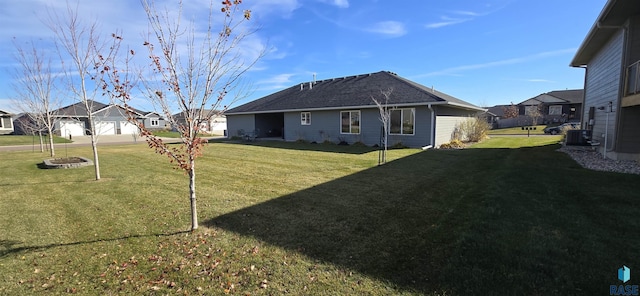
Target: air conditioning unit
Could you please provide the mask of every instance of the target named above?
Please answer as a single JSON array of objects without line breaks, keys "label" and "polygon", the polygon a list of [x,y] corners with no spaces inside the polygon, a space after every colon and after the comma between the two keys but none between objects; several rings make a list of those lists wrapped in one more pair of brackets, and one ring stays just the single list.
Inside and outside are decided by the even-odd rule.
[{"label": "air conditioning unit", "polygon": [[586,146],[590,145],[589,141],[591,140],[591,131],[589,130],[568,130],[566,136],[565,140],[565,144],[569,146]]}]

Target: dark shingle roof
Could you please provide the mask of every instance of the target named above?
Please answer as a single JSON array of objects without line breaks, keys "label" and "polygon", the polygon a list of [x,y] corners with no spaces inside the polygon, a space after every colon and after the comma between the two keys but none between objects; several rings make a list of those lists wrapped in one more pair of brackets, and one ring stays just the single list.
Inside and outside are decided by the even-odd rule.
[{"label": "dark shingle roof", "polygon": [[578,89],[574,90],[571,90],[553,91],[546,93],[549,95],[558,98],[562,99],[570,103],[581,103],[583,99],[584,91],[583,89]]},{"label": "dark shingle roof", "polygon": [[488,110],[487,112],[491,113],[496,116],[500,117],[504,117],[504,114],[505,108],[509,107],[511,105],[498,105],[491,107],[487,108]]},{"label": "dark shingle roof", "polygon": [[308,82],[296,85],[229,110],[225,114],[245,113],[275,112],[289,110],[304,110],[375,106],[372,97],[383,101],[382,91],[393,89],[387,104],[392,105],[419,104],[446,104],[476,110],[484,110],[479,107],[441,92],[436,91],[387,71],[383,71],[375,73],[321,80],[314,83]]},{"label": "dark shingle roof", "polygon": [[[88,117],[88,113],[83,102],[79,102],[62,108],[56,110],[57,117],[58,116],[85,117]],[[95,112],[106,107],[108,105],[95,101],[90,101],[90,105],[92,108],[91,113]]]}]

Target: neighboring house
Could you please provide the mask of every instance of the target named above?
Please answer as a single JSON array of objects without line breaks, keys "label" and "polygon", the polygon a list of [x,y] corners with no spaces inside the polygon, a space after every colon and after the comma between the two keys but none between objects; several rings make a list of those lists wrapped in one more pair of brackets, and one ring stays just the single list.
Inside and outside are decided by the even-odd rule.
[{"label": "neighboring house", "polygon": [[579,48],[570,65],[574,67],[586,68],[585,77],[582,123],[582,127],[592,131],[592,139],[600,143],[599,150],[608,157],[615,159],[631,159],[640,160],[640,1],[634,0],[608,0],[597,19]]},{"label": "neighboring house", "polygon": [[490,107],[486,107],[484,108],[488,110],[484,113],[485,118],[486,118],[488,123],[492,125],[492,128],[498,128],[500,120],[504,118],[505,114],[505,109],[510,105],[495,105],[497,106]]},{"label": "neighboring house", "polygon": [[159,130],[167,130],[167,123],[165,119],[161,115],[156,112],[148,112],[135,109],[131,108],[133,112],[134,110],[134,114],[138,114],[142,115],[137,119],[142,122],[144,127],[148,130],[152,131]]},{"label": "neighboring house", "polygon": [[380,144],[382,131],[380,112],[372,98],[385,102],[381,91],[392,90],[387,104],[390,111],[389,146],[399,143],[411,147],[435,147],[450,141],[456,124],[486,110],[469,103],[403,78],[394,73],[383,71],[381,72],[302,83],[226,111],[229,136],[235,136],[242,130],[248,133],[256,131],[258,137],[278,137],[288,141],[304,140],[312,142],[361,142],[367,145]]},{"label": "neighboring house", "polygon": [[[90,111],[94,121],[95,130],[97,135],[134,134],[140,133],[138,127],[134,124],[127,121],[127,114],[123,107],[113,104],[104,104],[94,100],[92,110],[86,110],[84,103],[80,102],[58,109],[53,112],[57,118],[54,129],[58,135],[63,137],[87,135],[90,131],[89,113]],[[131,110],[139,120],[145,120],[144,115],[135,110]]]},{"label": "neighboring house", "polygon": [[[212,110],[204,109],[203,112],[203,118],[199,119],[200,123],[200,132],[211,134],[220,135],[226,135],[227,125],[226,116],[222,114],[217,110]],[[181,124],[186,124],[184,111],[173,115],[172,116],[177,122]],[[209,119],[205,119],[210,116],[212,117]],[[176,130],[175,126],[172,130]]]},{"label": "neighboring house", "polygon": [[542,123],[546,124],[553,123],[580,122],[581,119],[582,105],[584,90],[580,89],[574,90],[560,90],[544,93],[524,101],[518,104],[519,111],[519,115],[524,116],[530,116],[532,112],[539,112],[539,116],[537,124]]},{"label": "neighboring house", "polygon": [[13,121],[14,129],[14,134],[19,135],[35,135],[39,133],[46,134],[48,130],[42,124],[38,122],[34,119],[34,115],[30,113],[21,113],[16,116]]},{"label": "neighboring house", "polygon": [[6,111],[0,110],[0,135],[4,135],[13,133],[14,131],[13,118],[12,120],[13,114],[10,113]]}]

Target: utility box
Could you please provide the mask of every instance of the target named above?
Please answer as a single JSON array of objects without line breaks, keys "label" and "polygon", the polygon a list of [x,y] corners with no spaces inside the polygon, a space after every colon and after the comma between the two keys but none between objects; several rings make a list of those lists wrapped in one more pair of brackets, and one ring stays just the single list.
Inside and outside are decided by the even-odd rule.
[{"label": "utility box", "polygon": [[591,136],[591,131],[589,130],[568,130],[566,135],[565,144],[569,146],[586,146],[590,145],[589,140],[590,142]]}]

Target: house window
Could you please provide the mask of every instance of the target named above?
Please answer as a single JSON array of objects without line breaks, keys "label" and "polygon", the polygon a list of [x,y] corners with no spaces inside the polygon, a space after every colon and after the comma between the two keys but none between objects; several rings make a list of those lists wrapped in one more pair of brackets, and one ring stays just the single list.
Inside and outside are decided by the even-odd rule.
[{"label": "house window", "polygon": [[390,111],[390,123],[389,132],[390,134],[405,135],[414,135],[415,111],[414,107],[409,109],[396,109]]},{"label": "house window", "polygon": [[341,111],[341,134],[360,134],[360,111]]},{"label": "house window", "polygon": [[159,120],[156,118],[152,118],[150,121],[150,125],[153,126],[159,126]]},{"label": "house window", "polygon": [[538,106],[534,105],[529,105],[531,106],[525,106],[525,114],[526,116],[530,116],[535,115],[539,113]]},{"label": "house window", "polygon": [[640,93],[640,61],[638,61],[628,67],[627,71],[626,84],[626,95],[630,95],[638,93]]},{"label": "house window", "polygon": [[4,118],[2,117],[0,117],[0,128],[4,128]]},{"label": "house window", "polygon": [[301,125],[311,125],[311,117],[310,112],[301,112]]},{"label": "house window", "polygon": [[562,106],[560,105],[551,105],[553,106],[549,106],[549,115],[562,115]]}]

